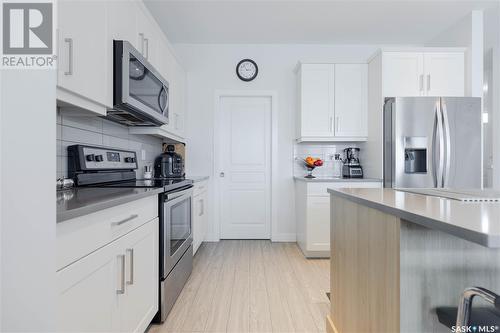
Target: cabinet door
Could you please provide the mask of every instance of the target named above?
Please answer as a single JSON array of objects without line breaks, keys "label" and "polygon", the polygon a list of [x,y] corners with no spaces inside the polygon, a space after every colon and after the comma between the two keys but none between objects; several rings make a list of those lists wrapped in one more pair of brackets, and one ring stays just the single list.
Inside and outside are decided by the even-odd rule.
[{"label": "cabinet door", "polygon": [[202,241],[202,229],[201,231],[202,223],[202,195],[200,194],[194,197],[193,196],[192,215],[193,249],[193,254],[197,254],[196,253]]},{"label": "cabinet door", "polygon": [[368,69],[366,64],[339,64],[335,66],[335,137],[367,137],[367,108],[368,88],[367,75]]},{"label": "cabinet door", "polygon": [[113,52],[113,40],[124,40],[129,42],[136,48],[138,48],[138,41],[136,15],[137,15],[138,5],[131,0],[125,0],[121,1],[107,1],[107,39],[106,43],[108,55],[107,62],[108,83],[107,98],[107,106],[112,108],[113,104]]},{"label": "cabinet door", "polygon": [[424,54],[425,85],[426,95],[429,96],[464,96],[465,83],[464,78],[465,74],[464,69],[464,54],[459,52],[449,52],[447,53],[428,53]]},{"label": "cabinet door", "polygon": [[308,196],[307,215],[307,224],[308,222],[307,231],[307,247],[309,251],[330,251],[330,195],[322,195],[320,196]]},{"label": "cabinet door", "polygon": [[334,89],[334,65],[326,64],[304,64],[301,68],[301,76],[300,80],[301,86],[301,121],[300,137],[330,137],[334,135],[333,128]]},{"label": "cabinet door", "polygon": [[422,53],[406,52],[387,52],[383,54],[382,74],[383,82],[383,95],[386,97],[411,96],[424,96],[423,57]]},{"label": "cabinet door", "polygon": [[62,332],[109,332],[116,331],[118,320],[118,299],[121,295],[117,295],[122,258],[118,256],[116,244],[112,243],[57,272],[57,319],[57,331]]},{"label": "cabinet door", "polygon": [[208,218],[206,210],[207,204],[207,192],[205,191],[194,198],[193,207],[193,211],[192,215],[193,219],[193,253],[196,253],[199,247],[203,242],[205,240],[207,228]]},{"label": "cabinet door", "polygon": [[105,106],[107,93],[106,85],[108,81],[106,68],[111,55],[107,53],[108,48],[106,48],[107,39],[105,34],[106,28],[106,3],[102,1],[83,1],[58,1],[59,50],[58,55],[59,62],[58,67],[58,86],[78,95],[82,96]]},{"label": "cabinet door", "polygon": [[176,85],[174,88],[174,104],[173,121],[174,129],[177,135],[184,137],[185,127],[186,98],[186,74],[183,68],[177,63],[176,69],[177,73],[176,78],[177,78]]},{"label": "cabinet door", "polygon": [[155,68],[159,68],[158,53],[158,46],[160,42],[160,32],[156,30],[156,26],[152,22],[148,15],[142,10],[137,10],[137,29],[138,33],[137,36],[138,49],[142,54]]},{"label": "cabinet door", "polygon": [[149,222],[127,235],[120,241],[122,253],[126,256],[125,273],[125,295],[120,301],[120,325],[121,331],[130,332],[144,332],[158,310],[158,287],[159,283],[158,258],[158,231],[158,218],[153,221]]}]

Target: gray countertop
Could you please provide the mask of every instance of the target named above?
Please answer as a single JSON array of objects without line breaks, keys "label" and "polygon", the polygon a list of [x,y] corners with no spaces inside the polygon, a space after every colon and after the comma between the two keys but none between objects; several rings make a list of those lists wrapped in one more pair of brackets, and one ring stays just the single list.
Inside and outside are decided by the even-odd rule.
[{"label": "gray countertop", "polygon": [[381,184],[382,180],[381,179],[371,178],[345,178],[323,177],[309,178],[305,178],[302,176],[294,176],[294,179],[299,181],[310,182],[380,182]]},{"label": "gray countertop", "polygon": [[152,189],[150,188],[72,188],[70,189],[57,191],[57,223],[92,213],[115,206],[136,200],[163,192],[163,188]]},{"label": "gray countertop", "polygon": [[386,213],[431,229],[436,229],[466,240],[491,248],[500,248],[500,203],[490,202],[465,202],[433,196],[412,193],[385,188],[364,189],[358,188],[344,188],[342,189],[328,189],[329,193]]}]

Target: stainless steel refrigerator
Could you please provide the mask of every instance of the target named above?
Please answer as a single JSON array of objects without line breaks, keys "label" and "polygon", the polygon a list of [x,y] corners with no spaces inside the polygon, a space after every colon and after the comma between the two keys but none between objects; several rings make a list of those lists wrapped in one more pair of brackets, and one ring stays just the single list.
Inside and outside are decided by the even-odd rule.
[{"label": "stainless steel refrigerator", "polygon": [[398,97],[385,99],[384,110],[384,186],[396,188],[482,188],[482,130],[481,99],[470,97]]}]

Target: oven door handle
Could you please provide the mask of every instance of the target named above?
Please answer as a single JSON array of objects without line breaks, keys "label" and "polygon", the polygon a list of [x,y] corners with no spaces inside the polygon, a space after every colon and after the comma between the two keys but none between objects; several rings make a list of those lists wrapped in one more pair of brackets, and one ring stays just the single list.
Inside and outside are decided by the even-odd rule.
[{"label": "oven door handle", "polygon": [[193,190],[192,187],[191,187],[184,190],[176,192],[171,193],[167,193],[165,196],[165,203],[168,203],[173,200],[183,196],[187,197],[192,195]]}]

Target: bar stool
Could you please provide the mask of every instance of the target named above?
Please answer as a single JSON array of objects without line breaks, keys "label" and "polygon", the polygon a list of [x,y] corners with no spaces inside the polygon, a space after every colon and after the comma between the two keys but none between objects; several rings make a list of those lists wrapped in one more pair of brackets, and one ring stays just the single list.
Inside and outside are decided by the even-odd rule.
[{"label": "bar stool", "polygon": [[[471,287],[465,289],[462,293],[458,307],[438,307],[436,311],[439,321],[444,325],[451,329],[453,325],[454,327],[466,326],[500,326],[500,296],[484,288],[478,287]],[[472,301],[477,295],[495,307],[480,307],[472,308]]]}]

